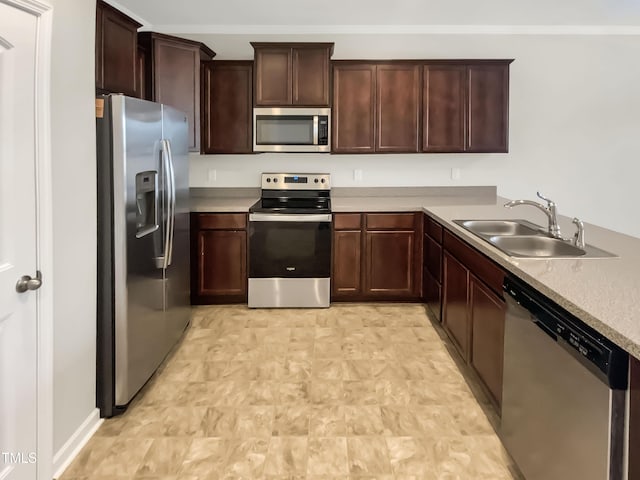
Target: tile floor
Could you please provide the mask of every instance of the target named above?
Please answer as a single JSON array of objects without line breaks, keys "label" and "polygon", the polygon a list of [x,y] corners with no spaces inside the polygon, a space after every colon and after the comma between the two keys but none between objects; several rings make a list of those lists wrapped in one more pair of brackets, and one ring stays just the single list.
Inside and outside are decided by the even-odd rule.
[{"label": "tile floor", "polygon": [[434,326],[421,305],[335,305],[325,310],[251,310],[242,306],[194,307],[192,325],[184,339],[123,415],[105,422],[60,479],[64,480],[132,479],[181,480],[246,479],[425,479],[496,480],[520,478],[491,426],[496,416],[472,378],[464,378],[449,352],[452,348],[439,326]]}]

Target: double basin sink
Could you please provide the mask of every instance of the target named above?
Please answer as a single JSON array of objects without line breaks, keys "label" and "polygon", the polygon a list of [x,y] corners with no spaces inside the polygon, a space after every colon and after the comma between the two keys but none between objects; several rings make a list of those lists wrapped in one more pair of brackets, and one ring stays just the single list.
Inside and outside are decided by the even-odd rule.
[{"label": "double basin sink", "polygon": [[551,237],[544,228],[524,220],[454,220],[454,222],[479,237],[493,245],[511,257],[532,258],[598,258],[615,257],[615,255],[590,245],[585,245],[584,249],[576,246],[568,241]]}]

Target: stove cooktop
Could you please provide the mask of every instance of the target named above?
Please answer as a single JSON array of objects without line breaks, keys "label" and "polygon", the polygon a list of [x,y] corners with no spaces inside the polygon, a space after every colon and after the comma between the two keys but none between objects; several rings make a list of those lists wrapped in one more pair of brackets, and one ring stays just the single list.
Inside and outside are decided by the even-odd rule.
[{"label": "stove cooktop", "polygon": [[313,199],[294,199],[290,198],[286,199],[278,199],[264,198],[257,201],[249,210],[250,213],[270,213],[295,214],[331,213],[331,204],[329,198]]}]

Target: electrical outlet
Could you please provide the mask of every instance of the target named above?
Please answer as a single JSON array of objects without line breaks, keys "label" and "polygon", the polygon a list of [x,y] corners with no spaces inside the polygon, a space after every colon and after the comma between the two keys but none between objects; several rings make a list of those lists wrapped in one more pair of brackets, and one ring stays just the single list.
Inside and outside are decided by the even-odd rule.
[{"label": "electrical outlet", "polygon": [[354,169],[353,173],[353,177],[354,181],[359,182],[361,182],[363,178],[363,171],[360,169]]},{"label": "electrical outlet", "polygon": [[459,180],[461,176],[461,172],[460,168],[451,168],[451,179],[454,180]]},{"label": "electrical outlet", "polygon": [[217,179],[217,170],[215,169],[209,169],[208,172],[208,180],[211,182],[215,182]]}]

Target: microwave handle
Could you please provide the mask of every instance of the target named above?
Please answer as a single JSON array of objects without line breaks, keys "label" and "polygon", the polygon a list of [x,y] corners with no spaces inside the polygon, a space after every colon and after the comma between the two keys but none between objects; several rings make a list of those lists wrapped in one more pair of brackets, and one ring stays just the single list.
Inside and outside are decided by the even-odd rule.
[{"label": "microwave handle", "polygon": [[319,139],[319,116],[314,114],[313,119],[313,145],[318,145]]}]

